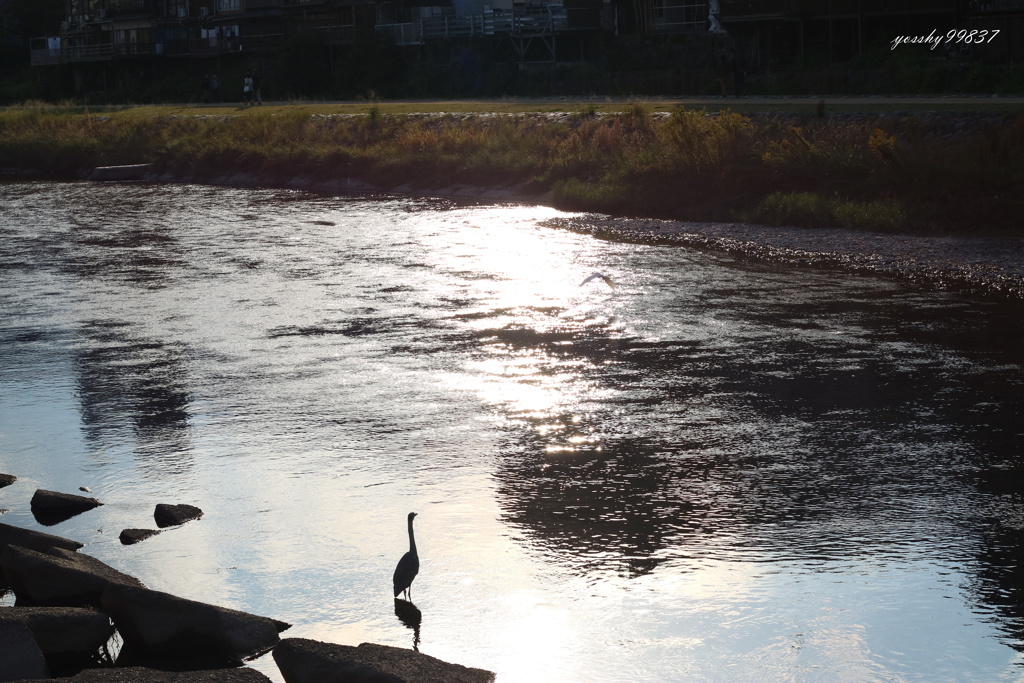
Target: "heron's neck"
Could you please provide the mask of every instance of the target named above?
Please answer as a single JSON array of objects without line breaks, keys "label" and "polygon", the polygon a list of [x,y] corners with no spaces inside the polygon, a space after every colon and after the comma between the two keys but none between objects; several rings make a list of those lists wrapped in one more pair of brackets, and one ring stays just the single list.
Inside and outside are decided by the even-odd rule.
[{"label": "heron's neck", "polygon": [[408,530],[410,545],[410,552],[416,552],[416,546],[414,537],[413,526],[413,520],[409,518],[408,523]]}]

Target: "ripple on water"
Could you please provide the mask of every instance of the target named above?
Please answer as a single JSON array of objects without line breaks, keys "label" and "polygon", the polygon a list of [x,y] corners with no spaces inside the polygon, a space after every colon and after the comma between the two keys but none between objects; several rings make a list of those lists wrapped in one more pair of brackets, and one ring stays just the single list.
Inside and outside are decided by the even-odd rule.
[{"label": "ripple on water", "polygon": [[[541,208],[322,197],[300,192],[73,183],[0,185],[10,211],[0,218],[0,264],[12,284],[0,294],[0,448],[25,484],[2,491],[6,519],[34,524],[18,506],[37,485],[73,491],[86,482],[106,504],[55,529],[89,543],[90,551],[157,588],[293,621],[295,636],[409,645],[413,636],[395,616],[386,581],[405,545],[404,515],[417,510],[423,570],[417,582],[423,652],[499,671],[503,680],[639,680],[772,678],[836,680],[855,670],[857,680],[949,678],[948,654],[983,680],[1013,679],[1024,619],[1017,577],[1024,515],[1018,480],[1022,385],[1020,315],[988,304],[820,271],[749,265],[674,248],[605,242],[540,226],[554,212]],[[115,542],[117,529],[144,527],[156,502],[190,502],[208,511],[202,520],[125,549]],[[616,290],[578,287],[595,269],[613,275]]]}]

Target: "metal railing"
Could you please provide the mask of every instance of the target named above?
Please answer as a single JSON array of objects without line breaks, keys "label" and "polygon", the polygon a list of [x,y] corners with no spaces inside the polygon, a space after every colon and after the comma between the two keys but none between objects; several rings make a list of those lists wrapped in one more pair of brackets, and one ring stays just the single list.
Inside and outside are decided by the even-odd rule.
[{"label": "metal railing", "polygon": [[78,61],[90,61],[107,60],[112,58],[114,52],[112,43],[104,43],[102,44],[76,46],[63,46],[61,49],[61,61],[65,62]]},{"label": "metal railing", "polygon": [[505,35],[526,37],[548,35],[568,29],[568,18],[564,7],[559,2],[546,5],[536,5],[517,8],[510,11],[490,10],[480,14],[458,16],[448,15],[426,17],[414,22],[383,24],[376,26],[378,34],[388,36],[398,45],[421,44],[428,41],[479,36]]},{"label": "metal railing", "polygon": [[124,43],[113,43],[111,46],[111,56],[117,58],[153,55],[158,54],[157,42],[126,42]]},{"label": "metal railing", "polygon": [[30,50],[31,66],[43,66],[77,62],[96,61],[145,56],[215,55],[242,50],[247,51],[262,51],[280,48],[285,42],[285,34],[261,34],[228,40],[207,38],[189,39],[167,39],[151,42],[121,42],[57,47],[35,47]]}]

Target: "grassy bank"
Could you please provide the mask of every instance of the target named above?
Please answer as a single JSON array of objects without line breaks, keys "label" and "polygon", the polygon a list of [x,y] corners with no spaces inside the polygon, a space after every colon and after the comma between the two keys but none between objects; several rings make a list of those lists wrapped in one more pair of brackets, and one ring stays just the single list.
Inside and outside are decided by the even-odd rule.
[{"label": "grassy bank", "polygon": [[271,183],[302,175],[317,180],[352,177],[386,189],[406,185],[424,191],[456,185],[515,187],[538,194],[549,193],[556,205],[568,209],[698,220],[741,220],[813,227],[830,226],[891,230],[1021,235],[1019,219],[1024,201],[1024,114],[1006,114],[905,117],[714,113],[677,107],[662,115],[648,104],[634,102],[608,114],[592,104],[557,114],[512,115],[388,113],[380,104],[362,104],[358,114],[331,115],[302,106],[239,110],[193,109],[181,112],[141,108],[96,113],[57,107],[27,107],[0,111],[0,167],[37,170],[53,175],[71,175],[95,166],[150,162],[165,171],[203,181],[232,170],[256,175]]}]

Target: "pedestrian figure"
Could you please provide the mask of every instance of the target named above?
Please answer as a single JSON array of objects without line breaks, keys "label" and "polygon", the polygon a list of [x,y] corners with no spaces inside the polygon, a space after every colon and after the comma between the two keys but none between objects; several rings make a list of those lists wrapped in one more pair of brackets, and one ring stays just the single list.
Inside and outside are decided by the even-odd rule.
[{"label": "pedestrian figure", "polygon": [[252,105],[253,89],[253,81],[251,73],[247,73],[244,79],[243,86],[243,100],[246,105]]},{"label": "pedestrian figure", "polygon": [[709,32],[722,32],[721,24],[719,20],[720,10],[720,5],[719,0],[709,0],[709,13],[708,20],[710,25]]},{"label": "pedestrian figure", "polygon": [[261,86],[261,77],[256,73],[252,73],[252,92],[256,105],[262,105]]}]

